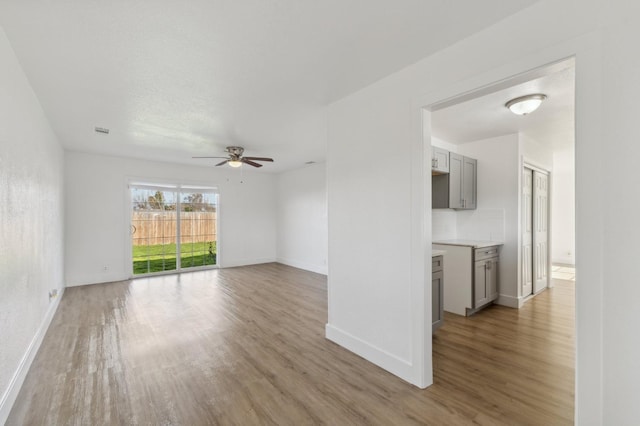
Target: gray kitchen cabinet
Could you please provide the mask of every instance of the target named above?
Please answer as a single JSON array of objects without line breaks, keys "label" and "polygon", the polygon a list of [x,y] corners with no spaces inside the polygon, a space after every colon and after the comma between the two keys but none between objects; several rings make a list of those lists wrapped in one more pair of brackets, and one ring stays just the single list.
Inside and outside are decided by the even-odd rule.
[{"label": "gray kitchen cabinet", "polygon": [[443,310],[458,315],[469,316],[488,306],[499,297],[499,255],[501,243],[490,241],[457,240],[434,241],[432,245],[433,250],[446,250],[446,264],[443,264],[443,272],[447,279],[446,286],[443,286]]},{"label": "gray kitchen cabinet", "polygon": [[444,285],[443,256],[436,256],[432,258],[432,333],[434,333],[437,329],[443,325],[444,313],[444,300],[443,302]]},{"label": "gray kitchen cabinet", "polygon": [[449,152],[449,173],[432,176],[432,208],[471,209],[477,209],[477,160],[454,153]]},{"label": "gray kitchen cabinet", "polygon": [[463,161],[464,157],[458,154],[450,153],[450,169],[448,191],[448,208],[457,209],[463,209]]},{"label": "gray kitchen cabinet", "polygon": [[436,174],[449,173],[449,151],[436,147],[432,147],[432,174]]},{"label": "gray kitchen cabinet", "polygon": [[476,209],[477,205],[477,160],[463,156],[462,177],[462,185],[461,189],[462,195],[462,209]]},{"label": "gray kitchen cabinet", "polygon": [[474,293],[473,298],[474,303],[472,308],[476,310],[494,301],[498,296],[498,266],[499,262],[498,247],[494,246],[480,249],[475,249],[474,258],[474,264],[473,289]]}]

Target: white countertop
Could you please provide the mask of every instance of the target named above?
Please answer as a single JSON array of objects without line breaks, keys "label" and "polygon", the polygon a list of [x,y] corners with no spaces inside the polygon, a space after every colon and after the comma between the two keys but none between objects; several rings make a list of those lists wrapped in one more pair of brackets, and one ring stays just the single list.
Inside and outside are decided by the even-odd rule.
[{"label": "white countertop", "polygon": [[446,254],[446,251],[444,250],[439,250],[436,249],[432,250],[432,257],[441,256]]},{"label": "white countertop", "polygon": [[461,246],[466,246],[474,248],[482,248],[494,246],[499,245],[503,245],[503,242],[491,241],[466,240],[463,239],[455,239],[451,240],[432,241],[432,244],[446,245]]}]

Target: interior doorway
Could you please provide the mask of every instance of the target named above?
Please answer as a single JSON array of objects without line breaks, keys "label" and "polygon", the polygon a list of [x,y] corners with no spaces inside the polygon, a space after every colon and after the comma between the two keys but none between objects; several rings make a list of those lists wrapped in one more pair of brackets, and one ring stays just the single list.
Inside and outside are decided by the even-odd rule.
[{"label": "interior doorway", "polygon": [[[522,324],[521,318],[528,318],[538,331],[540,325],[551,334],[556,328],[554,320],[567,321],[560,326],[575,331],[574,284],[562,282],[551,285],[551,260],[556,264],[561,253],[567,260],[562,262],[573,266],[575,218],[575,210],[566,204],[575,197],[575,60],[570,58],[439,101],[425,104],[423,112],[423,134],[426,149],[441,149],[478,159],[478,194],[476,210],[434,209],[431,202],[431,241],[459,239],[489,241],[498,240],[504,242],[500,255],[499,292],[498,304],[515,309],[498,308],[484,311],[485,317],[507,312],[513,316],[510,325]],[[448,344],[443,341],[456,325],[476,325],[479,317],[459,321],[458,316],[445,311],[444,321],[432,340],[432,359],[440,361],[453,355],[441,351]],[[505,106],[508,101],[530,93],[542,93],[548,95],[540,110],[522,117],[511,113]],[[565,392],[573,390],[575,360],[573,341],[562,349],[567,357],[558,361],[568,367],[561,375],[566,384]],[[441,361],[434,369],[434,381],[458,370],[458,365],[445,366]],[[503,339],[494,339],[495,335],[479,333],[475,338],[486,338],[494,348],[505,343]],[[523,180],[529,175],[528,207],[523,209]],[[528,256],[523,254],[525,228],[523,222],[529,223]],[[524,345],[517,362],[527,362],[532,354]],[[573,397],[562,403],[569,414],[573,409]],[[550,334],[540,334],[535,338],[554,339]],[[460,352],[462,362],[468,362],[467,355]],[[538,213],[547,212],[535,218],[534,201]],[[523,333],[518,332],[512,342],[521,338]],[[523,295],[523,285],[527,286],[528,295]],[[506,324],[510,322],[493,319],[497,323]],[[522,165],[530,166],[528,175]],[[552,346],[554,351],[559,348],[556,341]],[[541,292],[548,286],[554,287],[549,291]],[[560,229],[562,239],[555,237]],[[446,271],[442,280],[447,285]],[[427,185],[432,185],[434,181],[427,179]],[[539,291],[539,297],[530,297]],[[555,386],[550,381],[544,385]],[[528,212],[525,220],[523,210]]]},{"label": "interior doorway", "polygon": [[549,172],[524,164],[522,175],[522,194],[521,199],[522,207],[521,212],[522,222],[521,226],[522,232],[522,288],[523,298],[537,293],[549,286],[549,256],[549,218],[550,214],[549,207],[549,188],[550,176]]}]

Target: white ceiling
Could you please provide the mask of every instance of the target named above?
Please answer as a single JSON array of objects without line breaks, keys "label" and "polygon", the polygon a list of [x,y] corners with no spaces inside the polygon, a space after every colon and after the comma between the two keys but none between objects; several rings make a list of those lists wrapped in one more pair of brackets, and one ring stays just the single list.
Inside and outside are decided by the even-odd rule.
[{"label": "white ceiling", "polygon": [[[521,83],[522,78],[514,79],[513,86],[506,82],[500,83],[500,88],[495,90],[487,89],[488,93],[447,107],[432,112],[432,134],[437,138],[453,144],[460,144],[515,133],[521,133],[552,150],[562,150],[573,146],[575,135],[575,69],[573,59],[534,73],[543,75]],[[506,102],[517,97],[540,92],[548,97],[535,112],[524,116],[515,115],[504,106]]]},{"label": "white ceiling", "polygon": [[[326,140],[325,105],[334,101],[480,30],[532,4],[537,0],[347,0],[291,0],[89,1],[3,0],[0,4],[0,22],[55,131],[66,149],[190,164],[213,164],[205,160],[191,160],[192,155],[221,155],[226,145],[238,144],[246,147],[246,155],[275,157],[276,162],[261,169],[274,172],[300,167],[307,161],[324,161]],[[110,128],[109,136],[95,134],[94,126]]]}]

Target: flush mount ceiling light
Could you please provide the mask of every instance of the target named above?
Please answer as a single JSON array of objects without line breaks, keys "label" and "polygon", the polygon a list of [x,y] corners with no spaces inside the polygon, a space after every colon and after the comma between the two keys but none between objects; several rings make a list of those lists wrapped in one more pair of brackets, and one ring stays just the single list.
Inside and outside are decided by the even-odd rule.
[{"label": "flush mount ceiling light", "polygon": [[520,115],[526,115],[536,110],[547,96],[543,94],[531,94],[525,96],[519,97],[508,101],[505,105],[509,110],[515,114]]}]

